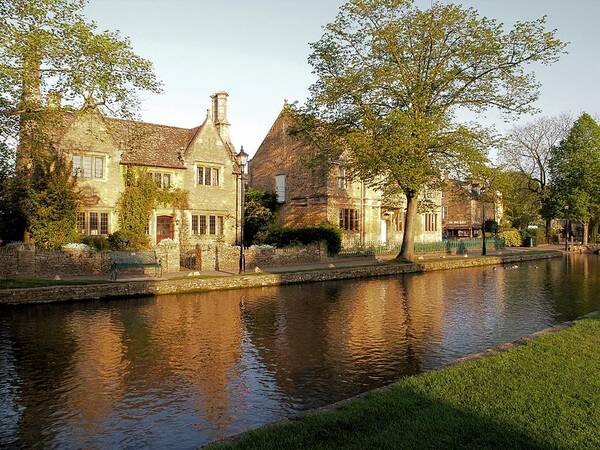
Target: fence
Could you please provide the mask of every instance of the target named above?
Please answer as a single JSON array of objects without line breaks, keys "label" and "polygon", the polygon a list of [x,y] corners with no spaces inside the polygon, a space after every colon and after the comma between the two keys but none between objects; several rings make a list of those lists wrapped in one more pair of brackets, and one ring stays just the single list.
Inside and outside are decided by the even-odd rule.
[{"label": "fence", "polygon": [[[472,250],[482,249],[483,245],[483,239],[460,239],[458,240],[447,240],[425,243],[415,243],[414,246],[415,253],[433,253],[464,254]],[[366,256],[373,256],[399,253],[402,244],[397,242],[384,244],[378,241],[373,241],[362,244],[357,244],[344,248],[337,256],[343,257]],[[486,246],[490,249],[503,249],[505,246],[504,240],[496,237],[486,238]]]}]

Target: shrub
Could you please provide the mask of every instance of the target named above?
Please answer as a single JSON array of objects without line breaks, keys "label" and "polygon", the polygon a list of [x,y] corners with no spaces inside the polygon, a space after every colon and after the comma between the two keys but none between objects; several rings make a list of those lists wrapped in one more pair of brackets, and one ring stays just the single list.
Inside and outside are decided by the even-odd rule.
[{"label": "shrub", "polygon": [[102,236],[84,236],[80,238],[80,242],[86,245],[99,251],[106,251],[110,250],[110,244],[107,238]]},{"label": "shrub", "polygon": [[533,228],[531,229],[527,229],[523,231],[522,235],[523,239],[526,237],[531,237],[534,241],[534,245],[538,245],[541,244],[546,243],[546,238],[544,229],[540,228]]},{"label": "shrub", "polygon": [[301,244],[305,245],[322,241],[327,242],[327,249],[329,254],[337,254],[341,250],[342,232],[338,227],[330,224],[323,224],[318,226],[294,228],[287,227],[285,228],[271,228],[267,237],[266,242],[281,247]]},{"label": "shrub", "polygon": [[485,227],[485,231],[489,233],[496,233],[499,231],[499,227],[498,222],[492,219],[486,219],[484,227]]},{"label": "shrub", "polygon": [[148,236],[144,234],[138,234],[130,231],[122,230],[118,230],[108,236],[108,240],[111,250],[121,251],[128,250],[140,250],[149,248],[150,244]]},{"label": "shrub", "polygon": [[503,231],[499,233],[499,238],[503,239],[507,247],[516,247],[522,245],[522,237],[519,231],[515,229],[509,229]]}]

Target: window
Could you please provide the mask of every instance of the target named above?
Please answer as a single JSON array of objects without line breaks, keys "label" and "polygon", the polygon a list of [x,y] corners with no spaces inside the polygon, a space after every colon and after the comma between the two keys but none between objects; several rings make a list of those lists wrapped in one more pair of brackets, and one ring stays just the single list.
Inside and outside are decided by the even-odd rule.
[{"label": "window", "polygon": [[275,175],[275,180],[277,199],[279,203],[284,203],[286,198],[286,175],[277,175],[276,177]]},{"label": "window", "polygon": [[83,159],[83,168],[82,177],[85,178],[91,178],[92,176],[92,157],[90,156],[83,156],[82,161]]},{"label": "window", "polygon": [[425,216],[425,231],[428,232],[432,232],[437,231],[437,222],[438,214],[426,213]]},{"label": "window", "polygon": [[81,234],[86,234],[87,229],[86,226],[86,214],[83,212],[79,212],[77,216],[77,222],[78,232]]},{"label": "window", "polygon": [[100,213],[100,234],[104,235],[108,235],[108,213]]},{"label": "window", "polygon": [[341,189],[347,189],[348,187],[348,180],[347,176],[346,169],[342,167],[338,167],[337,187]]},{"label": "window", "polygon": [[339,226],[343,229],[349,231],[359,231],[359,226],[358,211],[355,209],[341,208],[343,209],[339,209]]},{"label": "window", "polygon": [[442,209],[442,218],[443,220],[447,220],[448,218],[448,208],[447,206],[443,206]]},{"label": "window", "polygon": [[394,210],[392,219],[393,229],[394,231],[399,232],[403,230],[403,215],[402,211],[398,209],[399,210]]},{"label": "window", "polygon": [[211,216],[201,215],[192,215],[192,223],[191,230],[193,235],[224,235],[224,227],[225,225],[224,216],[210,215]]},{"label": "window", "polygon": [[197,185],[214,186],[220,186],[220,168],[209,167],[199,166],[197,168]]},{"label": "window", "polygon": [[152,172],[148,174],[159,188],[168,189],[171,187],[171,174],[168,173]]},{"label": "window", "polygon": [[93,235],[97,235],[98,233],[98,213],[96,212],[90,212],[89,215],[89,234]]},{"label": "window", "polygon": [[77,215],[77,228],[79,233],[85,235],[109,235],[109,212],[88,211],[90,212],[79,212]]},{"label": "window", "polygon": [[72,157],[72,172],[74,176],[86,179],[103,179],[105,174],[105,156],[94,156],[87,154],[74,154]]}]

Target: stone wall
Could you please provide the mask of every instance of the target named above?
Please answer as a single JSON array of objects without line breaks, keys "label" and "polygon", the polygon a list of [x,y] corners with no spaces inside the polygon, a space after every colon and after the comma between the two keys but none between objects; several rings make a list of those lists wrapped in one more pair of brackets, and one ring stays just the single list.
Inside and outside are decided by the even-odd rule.
[{"label": "stone wall", "polygon": [[110,264],[108,253],[79,251],[43,250],[37,249],[33,246],[22,246],[14,249],[0,249],[0,277],[53,277],[58,276],[63,277],[86,276],[103,274],[108,272]]},{"label": "stone wall", "polygon": [[543,253],[458,259],[408,264],[382,264],[347,268],[293,272],[274,274],[269,273],[207,278],[197,277],[186,277],[178,279],[137,281],[127,281],[92,285],[66,286],[58,286],[30,289],[8,289],[0,290],[0,304],[27,304],[105,298],[121,298],[135,296],[143,296],[260,287],[290,284],[395,275],[399,274],[512,263],[541,259],[547,259],[561,256],[562,252],[547,252]]},{"label": "stone wall", "polygon": [[168,240],[164,240],[155,247],[156,254],[161,263],[163,272],[179,272],[180,268],[180,250],[179,243],[175,241]]},{"label": "stone wall", "polygon": [[[246,271],[254,271],[257,267],[261,269],[273,267],[308,264],[322,262],[327,256],[326,243],[308,245],[283,248],[276,248],[268,246],[254,246],[244,249]],[[186,261],[187,268],[195,270],[217,270],[226,272],[237,273],[239,269],[240,247],[220,243],[218,244],[201,244],[200,248],[190,247],[184,250],[182,260]],[[202,264],[197,264],[199,259]]]}]

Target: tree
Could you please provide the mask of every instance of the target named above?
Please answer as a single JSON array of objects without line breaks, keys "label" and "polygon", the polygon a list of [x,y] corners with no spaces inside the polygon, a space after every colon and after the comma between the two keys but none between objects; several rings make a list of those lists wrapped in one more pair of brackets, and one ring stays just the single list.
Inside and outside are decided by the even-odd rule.
[{"label": "tree", "polygon": [[250,245],[263,243],[267,237],[269,228],[275,225],[276,219],[276,215],[279,204],[277,200],[277,196],[274,192],[255,189],[247,189],[245,197],[244,232],[244,245]]},{"label": "tree", "polygon": [[531,178],[527,175],[519,171],[505,170],[502,168],[498,168],[494,184],[494,188],[502,194],[501,199],[505,218],[514,228],[525,229],[531,224],[538,222],[540,219],[541,199],[537,192],[532,190]]},{"label": "tree", "polygon": [[425,188],[439,183],[442,172],[465,173],[484,162],[489,132],[471,123],[460,123],[456,112],[465,110],[480,113],[494,107],[508,114],[532,111],[532,103],[537,99],[539,86],[531,72],[526,71],[526,66],[534,63],[549,64],[557,60],[565,47],[553,31],[545,30],[545,18],[526,22],[517,22],[509,32],[495,20],[479,16],[475,10],[452,4],[434,3],[430,9],[418,9],[411,0],[351,0],[342,6],[336,19],[326,26],[323,36],[313,44],[309,61],[318,80],[310,88],[310,98],[300,114],[298,129],[319,144],[320,151],[327,153],[327,161],[334,161],[345,154],[349,173],[392,195],[404,195],[408,204],[401,257],[412,259],[419,193]]},{"label": "tree", "polygon": [[[97,108],[100,112],[120,117],[134,117],[138,106],[138,94],[143,91],[160,92],[162,87],[154,74],[151,62],[135,54],[128,39],[115,32],[108,31],[98,32],[97,25],[82,15],[86,0],[0,0],[0,138],[6,147],[13,148],[18,144],[16,163],[19,167],[19,176],[29,178],[31,182],[35,174],[49,174],[48,165],[52,163],[65,167],[67,163],[56,161],[63,155],[47,151],[55,144],[57,130],[61,125],[64,113],[74,114]],[[70,107],[61,107],[61,100],[66,100]],[[2,161],[11,165],[15,162],[7,158]],[[31,207],[40,204],[32,198]]]},{"label": "tree", "polygon": [[558,146],[553,149],[550,161],[551,185],[553,201],[558,215],[570,220],[580,222],[583,226],[583,243],[588,244],[590,219],[600,214],[600,127],[589,114],[584,113],[575,122],[568,135]]},{"label": "tree", "polygon": [[[547,238],[550,231],[550,223],[552,216],[548,214],[552,211],[548,190],[550,170],[549,165],[553,147],[557,146],[568,134],[573,121],[569,115],[562,114],[554,117],[539,117],[530,122],[523,125],[513,127],[507,134],[500,147],[500,156],[505,165],[516,176],[515,181],[518,186],[518,192],[513,189],[514,185],[507,184],[507,188],[517,195],[525,202],[523,206],[531,205],[531,200],[522,189],[527,189],[538,199],[539,205],[538,213],[542,214],[546,220],[546,234]],[[513,206],[520,207],[516,202]]]}]

